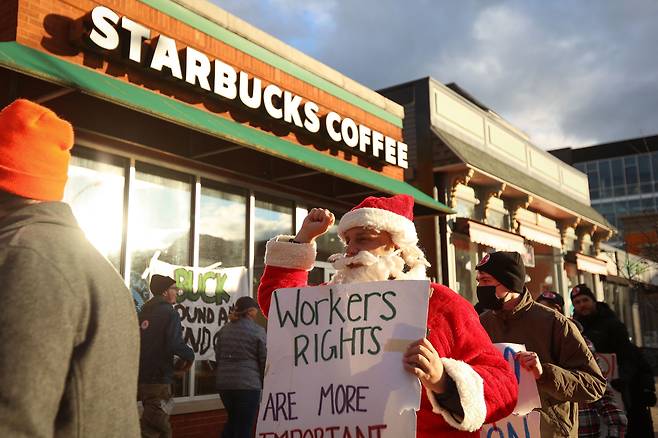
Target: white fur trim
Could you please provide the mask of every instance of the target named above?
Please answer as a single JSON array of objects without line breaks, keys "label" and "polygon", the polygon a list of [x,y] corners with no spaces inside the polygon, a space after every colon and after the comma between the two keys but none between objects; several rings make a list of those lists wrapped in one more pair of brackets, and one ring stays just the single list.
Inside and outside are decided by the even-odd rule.
[{"label": "white fur trim", "polygon": [[265,260],[266,265],[309,271],[313,268],[316,256],[316,243],[297,243],[288,241],[296,236],[289,235],[279,235],[269,240],[266,245]]},{"label": "white fur trim", "polygon": [[441,407],[434,397],[433,392],[426,389],[426,393],[429,400],[432,405],[434,413],[441,414],[448,424],[457,429],[472,432],[479,430],[482,426],[486,418],[486,405],[484,397],[484,392],[483,379],[471,366],[464,362],[448,358],[441,358],[444,367],[444,371],[455,381],[464,413],[464,417],[460,422],[448,411]]},{"label": "white fur trim", "polygon": [[338,234],[342,238],[347,230],[356,227],[371,227],[381,231],[386,231],[390,233],[395,244],[399,246],[416,245],[418,241],[417,233],[414,223],[405,217],[396,213],[383,209],[377,208],[363,207],[349,212],[343,215],[338,226]]}]

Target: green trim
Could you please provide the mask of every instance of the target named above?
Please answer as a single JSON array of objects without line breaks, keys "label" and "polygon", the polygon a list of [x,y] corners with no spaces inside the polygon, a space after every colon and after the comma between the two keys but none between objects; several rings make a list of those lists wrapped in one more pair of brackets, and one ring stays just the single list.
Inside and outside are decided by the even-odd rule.
[{"label": "green trim", "polygon": [[390,113],[376,105],[347,91],[343,88],[306,70],[294,63],[228,30],[214,22],[169,0],[137,0],[208,35],[293,76],[365,111],[398,127],[403,128],[402,119]]},{"label": "green trim", "polygon": [[378,173],[294,143],[207,112],[143,88],[130,84],[79,65],[73,64],[38,50],[26,47],[14,42],[2,42],[0,46],[0,65],[10,69],[81,91],[92,96],[202,132],[237,143],[258,151],[271,155],[386,193],[410,194],[419,204],[442,213],[454,213],[454,211],[407,183],[393,179]]}]

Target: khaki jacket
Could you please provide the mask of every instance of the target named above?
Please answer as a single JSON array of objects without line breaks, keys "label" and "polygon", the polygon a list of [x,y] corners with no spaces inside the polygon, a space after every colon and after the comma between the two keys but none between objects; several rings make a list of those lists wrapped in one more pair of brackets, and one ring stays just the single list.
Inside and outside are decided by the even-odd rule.
[{"label": "khaki jacket", "polygon": [[595,401],[602,397],[607,383],[577,327],[563,315],[535,302],[526,288],[518,303],[513,310],[487,311],[480,316],[481,322],[494,343],[512,343],[525,344],[526,350],[537,353],[544,371],[537,384],[542,406],[541,411],[541,437],[578,437],[578,410],[577,403]]}]

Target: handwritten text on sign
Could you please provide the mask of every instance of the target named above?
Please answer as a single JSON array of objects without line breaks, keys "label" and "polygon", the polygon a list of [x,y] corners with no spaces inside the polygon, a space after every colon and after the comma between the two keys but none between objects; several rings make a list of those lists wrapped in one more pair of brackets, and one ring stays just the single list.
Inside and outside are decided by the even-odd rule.
[{"label": "handwritten text on sign", "polygon": [[501,352],[514,371],[516,381],[519,386],[517,403],[511,415],[495,423],[484,425],[480,432],[480,438],[505,438],[509,437],[520,438],[532,438],[540,436],[540,413],[532,410],[541,407],[536,381],[533,374],[521,366],[515,354],[521,351],[526,351],[524,345],[508,343],[498,343],[494,346]]},{"label": "handwritten text on sign", "polygon": [[480,432],[480,438],[540,438],[540,412],[535,411],[523,416],[512,415],[493,424],[488,424],[483,427]]},{"label": "handwritten text on sign", "polygon": [[220,328],[228,322],[228,315],[232,306],[238,298],[249,294],[247,271],[245,267],[236,267],[221,269],[175,266],[156,259],[151,260],[149,267],[150,275],[157,274],[169,276],[176,280],[176,286],[183,290],[183,294],[177,297],[175,308],[180,315],[183,328],[183,339],[194,351],[196,360],[215,360],[214,350],[215,338]]},{"label": "handwritten text on sign", "polygon": [[307,436],[393,438],[415,437],[415,413],[420,403],[420,385],[417,379],[402,368],[402,354],[407,345],[425,335],[429,285],[428,281],[387,281],[356,284],[282,289],[273,294],[268,323],[268,359],[257,432],[257,438],[290,438]]}]

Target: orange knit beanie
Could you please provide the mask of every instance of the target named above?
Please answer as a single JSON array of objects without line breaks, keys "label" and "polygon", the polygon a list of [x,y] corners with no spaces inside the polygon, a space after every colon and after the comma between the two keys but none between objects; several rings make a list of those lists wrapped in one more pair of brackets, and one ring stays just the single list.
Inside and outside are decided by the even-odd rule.
[{"label": "orange knit beanie", "polygon": [[18,99],[0,111],[0,189],[23,197],[40,200],[57,201],[62,200],[67,177],[68,165],[73,144],[73,129],[70,123],[60,118],[49,109],[25,99]]}]

